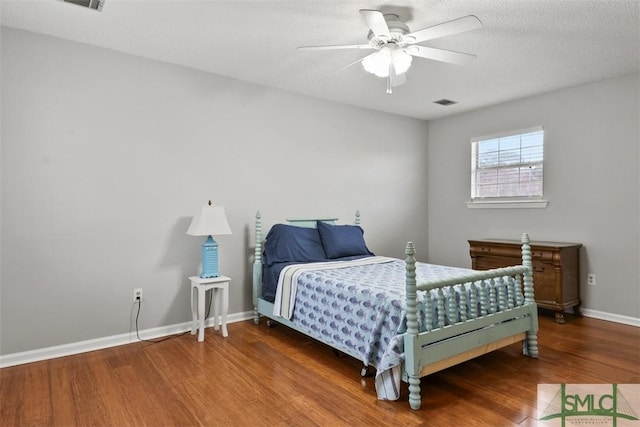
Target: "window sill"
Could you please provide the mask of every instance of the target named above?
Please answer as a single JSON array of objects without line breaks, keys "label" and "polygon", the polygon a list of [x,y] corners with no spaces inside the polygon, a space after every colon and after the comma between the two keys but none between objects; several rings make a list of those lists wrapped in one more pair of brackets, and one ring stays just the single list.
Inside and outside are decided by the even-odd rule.
[{"label": "window sill", "polygon": [[524,208],[528,209],[532,208],[545,209],[548,205],[548,200],[477,200],[475,201],[469,201],[466,203],[468,208],[477,208],[516,209],[520,209]]}]

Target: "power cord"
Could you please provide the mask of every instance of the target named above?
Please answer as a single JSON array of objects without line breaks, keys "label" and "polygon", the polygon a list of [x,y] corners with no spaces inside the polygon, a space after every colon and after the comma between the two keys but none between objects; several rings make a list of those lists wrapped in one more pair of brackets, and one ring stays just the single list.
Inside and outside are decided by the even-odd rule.
[{"label": "power cord", "polygon": [[[138,340],[144,342],[158,343],[187,334],[187,333],[191,331],[186,331],[182,333],[171,335],[158,339],[152,340],[146,339],[142,339],[139,335],[139,328],[138,323],[139,317],[141,310],[141,300],[138,296],[135,301],[138,305],[135,322],[136,330],[136,335]],[[206,315],[205,316],[205,321],[209,317],[211,306],[213,300],[213,296],[211,296],[209,302]]]}]

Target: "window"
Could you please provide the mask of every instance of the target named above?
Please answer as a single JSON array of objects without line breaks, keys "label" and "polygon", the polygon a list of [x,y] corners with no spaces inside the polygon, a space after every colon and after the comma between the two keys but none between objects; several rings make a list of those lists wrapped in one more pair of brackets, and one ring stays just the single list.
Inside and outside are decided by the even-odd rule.
[{"label": "window", "polygon": [[472,171],[471,176],[471,194],[472,204],[484,202],[492,203],[506,201],[516,201],[540,200],[543,195],[543,151],[544,131],[540,126],[536,128],[506,133],[489,137],[473,138],[471,142]]}]

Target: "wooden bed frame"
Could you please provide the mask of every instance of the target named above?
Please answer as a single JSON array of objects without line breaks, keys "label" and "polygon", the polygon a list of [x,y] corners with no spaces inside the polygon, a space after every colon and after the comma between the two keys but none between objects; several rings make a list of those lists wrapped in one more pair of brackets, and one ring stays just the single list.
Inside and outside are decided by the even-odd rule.
[{"label": "wooden bed frame", "polygon": [[[415,250],[412,242],[407,243],[405,250],[406,260],[406,304],[407,330],[404,334],[404,350],[405,358],[402,368],[402,380],[408,383],[410,408],[419,410],[421,403],[420,378],[517,342],[523,342],[523,355],[538,358],[537,332],[538,328],[537,309],[534,297],[531,250],[527,233],[522,235],[522,265],[470,273],[466,275],[420,283],[416,283],[415,264]],[[263,316],[285,325],[305,334],[306,332],[287,319],[273,315],[273,304],[261,298],[262,292],[262,233],[261,214],[257,211],[255,225],[255,256],[253,264],[253,286],[254,322],[259,325],[259,317]],[[439,317],[434,324],[430,321],[433,305],[428,298],[425,307],[427,321],[426,332],[419,332],[417,317],[417,290],[436,290],[438,297],[435,303]],[[472,291],[469,303],[473,306],[480,304],[482,316],[467,318],[466,310],[458,310],[467,304],[465,293],[460,293],[460,299],[450,298],[445,308],[443,288],[453,292],[453,285],[470,284]],[[337,218],[302,218],[286,220],[290,224],[303,227],[315,227],[316,221],[334,223]],[[445,311],[452,318],[458,318],[458,323],[445,326]],[[497,296],[492,286],[486,284],[494,282],[506,284],[500,287]],[[360,214],[356,212],[355,224],[360,225]],[[359,355],[349,354],[358,359]]]}]

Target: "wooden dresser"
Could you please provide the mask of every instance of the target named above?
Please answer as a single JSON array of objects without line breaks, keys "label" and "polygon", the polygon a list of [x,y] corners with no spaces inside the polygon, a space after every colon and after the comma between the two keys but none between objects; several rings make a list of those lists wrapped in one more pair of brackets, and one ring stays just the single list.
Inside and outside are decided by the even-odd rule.
[{"label": "wooden dresser", "polygon": [[[565,323],[564,311],[572,307],[575,314],[580,316],[579,255],[582,244],[553,242],[531,242],[535,299],[539,307],[554,310],[557,323]],[[472,268],[478,270],[484,270],[522,264],[521,245],[519,241],[509,240],[485,239],[483,240],[469,240]]]}]

